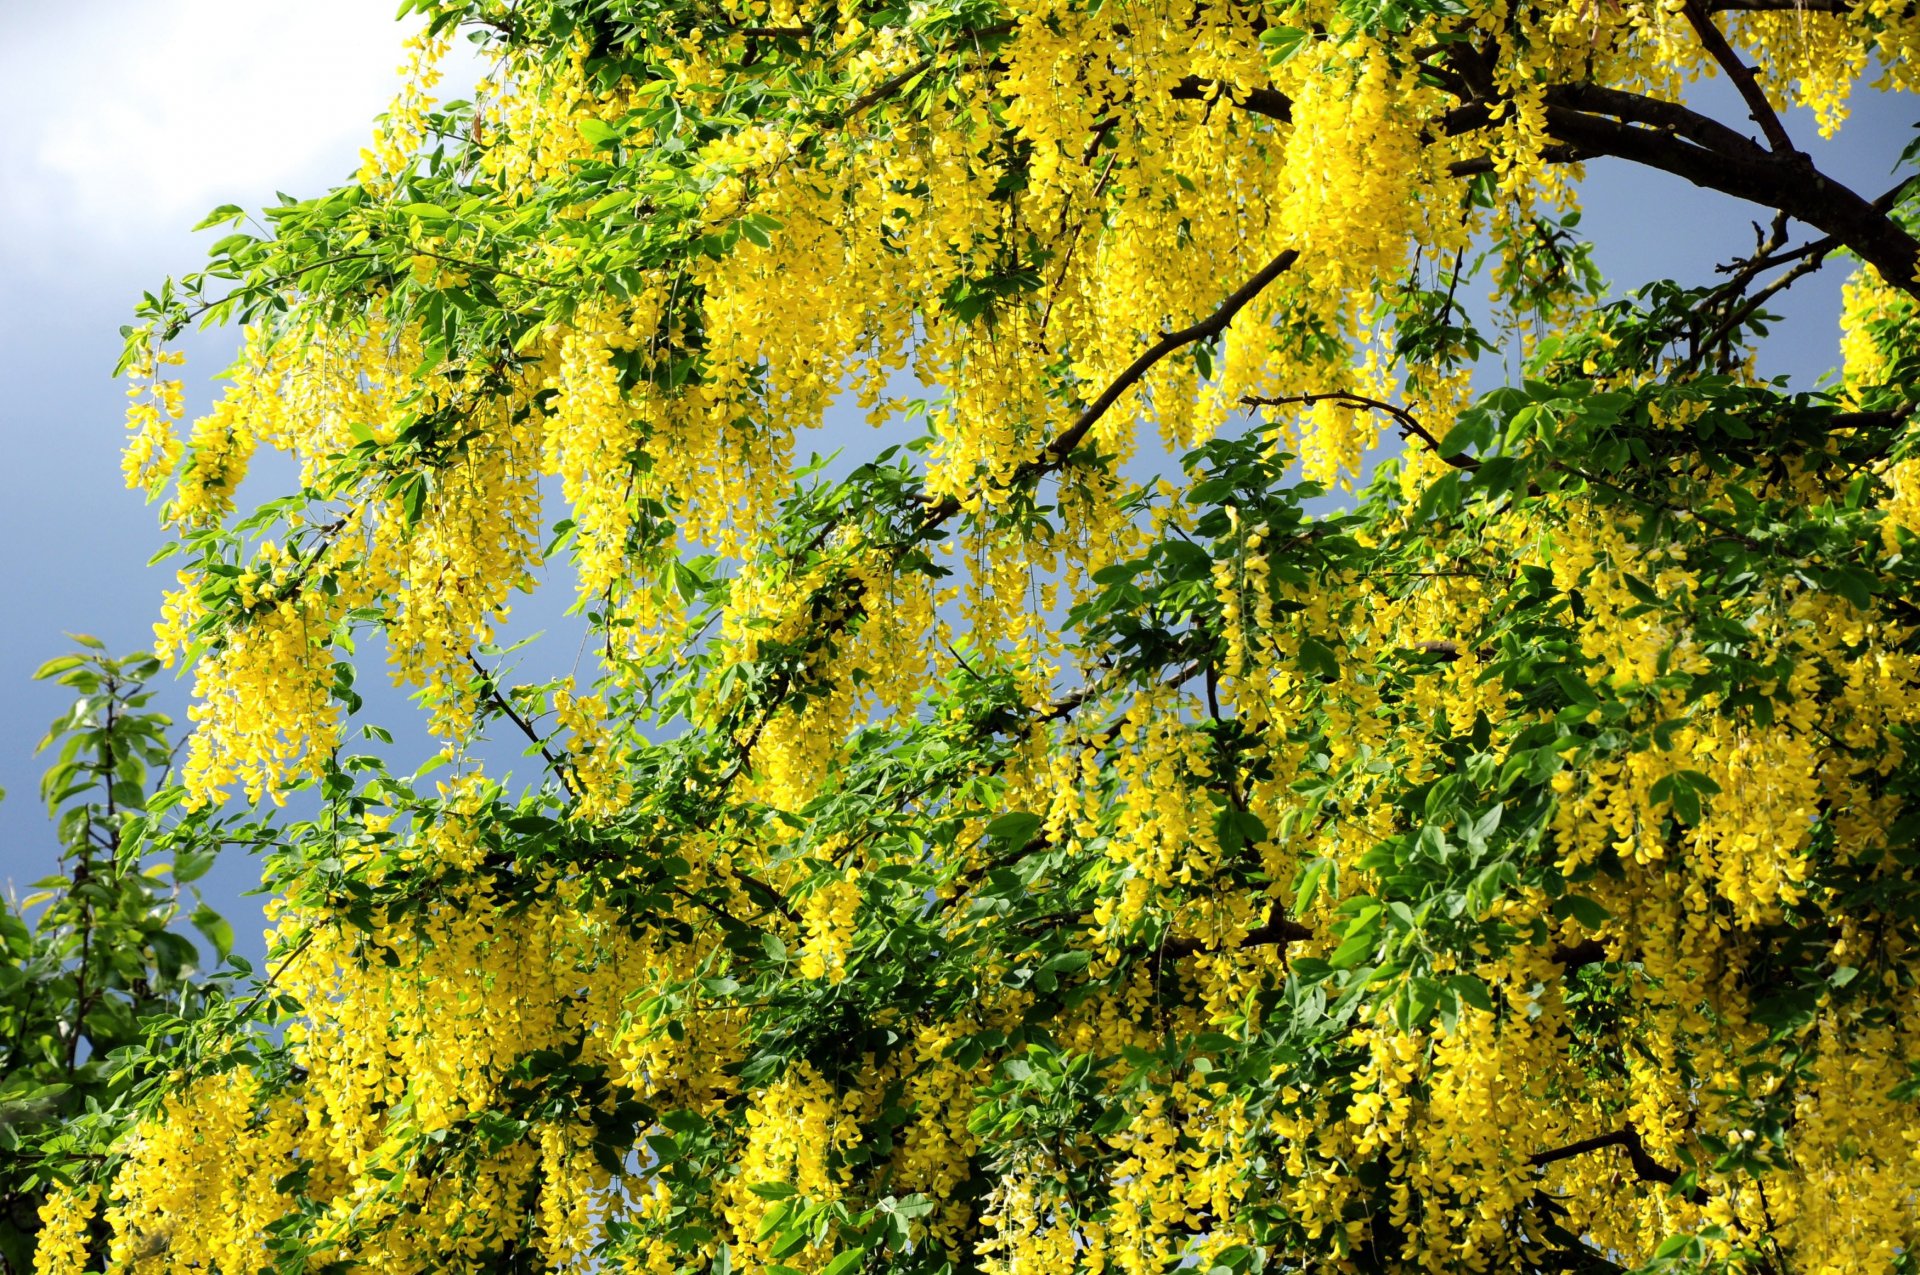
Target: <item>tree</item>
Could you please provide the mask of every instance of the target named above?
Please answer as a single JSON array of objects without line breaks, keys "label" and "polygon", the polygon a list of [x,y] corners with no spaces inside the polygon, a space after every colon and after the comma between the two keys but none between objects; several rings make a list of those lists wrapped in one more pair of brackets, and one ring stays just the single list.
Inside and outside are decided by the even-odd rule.
[{"label": "tree", "polygon": [[57,749],[41,790],[61,846],[59,870],[24,900],[0,899],[0,939],[7,961],[0,969],[0,1273],[22,1275],[33,1268],[40,1212],[63,1165],[124,1125],[138,1104],[113,1054],[166,1044],[201,1010],[219,981],[205,972],[195,943],[170,929],[181,916],[181,888],[193,889],[195,906],[187,917],[224,961],[231,946],[232,928],[190,885],[210,868],[218,848],[188,848],[168,862],[144,862],[139,850],[146,821],[161,811],[149,798],[171,763],[166,716],[150,710],[147,684],[160,667],[151,655],[111,658],[95,638],[80,636],[80,651],[48,661],[36,674],[74,690],[76,701],[52,724],[40,748]]},{"label": "tree", "polygon": [[[160,494],[183,568],[159,649],[194,670],[197,726],[159,846],[269,841],[275,951],[262,988],[155,1055],[146,1118],[80,1167],[49,1215],[75,1235],[96,1197],[115,1269],[822,1271],[1912,1270],[1920,1173],[1916,759],[1915,183],[1856,193],[1816,169],[1781,120],[1791,102],[1836,128],[1865,65],[1911,90],[1920,23],[1906,0],[1697,0],[1532,6],[1487,0],[793,6],[603,0],[417,0],[416,68],[356,181],[220,238],[208,269],[149,296],[128,349],[138,397],[129,478]],[[1622,161],[1748,202],[1764,224],[1708,288],[1661,281],[1615,300],[1577,237],[1583,167]],[[1818,389],[1770,380],[1754,345],[1782,288],[1851,260],[1841,374]],[[575,679],[515,680],[500,626],[547,566],[571,573],[589,642]],[[355,696],[356,643],[375,634],[446,748],[406,774]],[[192,320],[248,325],[226,399],[180,441],[168,342]],[[794,464],[798,447],[842,394],[866,408],[888,444],[852,468]],[[463,31],[496,59],[471,103],[434,104],[432,65]],[[300,459],[298,490],[243,510],[235,489],[261,443]],[[476,759],[482,736],[521,735],[543,778],[518,794]],[[1716,120],[1681,93],[1697,75],[1725,76],[1752,118]],[[1497,314],[1476,327],[1460,297],[1491,286]],[[1525,374],[1489,388],[1500,348]]]}]

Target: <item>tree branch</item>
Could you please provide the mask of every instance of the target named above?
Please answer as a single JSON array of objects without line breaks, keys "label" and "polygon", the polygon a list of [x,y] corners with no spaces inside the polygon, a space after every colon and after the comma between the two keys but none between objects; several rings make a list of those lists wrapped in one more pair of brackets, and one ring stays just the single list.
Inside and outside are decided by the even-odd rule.
[{"label": "tree branch", "polygon": [[1164,358],[1187,345],[1221,335],[1240,311],[1298,259],[1298,251],[1290,248],[1278,253],[1267,265],[1221,302],[1218,308],[1206,318],[1186,328],[1166,334],[1135,359],[1094,401],[1084,408],[1071,426],[1052,441],[1040,456],[1022,465],[1014,474],[1014,482],[1028,481],[1060,467],[1076,451],[1092,428],[1125,392],[1135,385]]},{"label": "tree branch", "polygon": [[[1304,941],[1313,937],[1313,931],[1286,916],[1283,905],[1275,900],[1265,922],[1249,931],[1233,948],[1241,950],[1264,946],[1278,946],[1283,949],[1291,943]],[[1160,951],[1167,956],[1182,957],[1227,950],[1190,938],[1186,939],[1170,939],[1161,945]]]},{"label": "tree branch", "polygon": [[[1547,132],[1556,150],[1544,156],[1557,161],[1614,156],[1669,173],[1697,185],[1771,208],[1826,233],[1877,268],[1889,283],[1919,298],[1920,244],[1887,210],[1821,173],[1806,155],[1793,149],[1778,121],[1761,120],[1778,149],[1771,151],[1734,129],[1685,105],[1589,82],[1550,85],[1544,92]],[[1462,103],[1439,121],[1440,132],[1453,137],[1489,128],[1502,94],[1489,54],[1464,41],[1446,47],[1442,60],[1420,64]],[[1730,74],[1746,70],[1707,17],[1708,9],[1694,8],[1706,39],[1718,39]],[[1468,160],[1459,165],[1463,172],[1479,171],[1484,161]],[[1772,113],[1762,94],[1754,109]]]},{"label": "tree branch", "polygon": [[1685,0],[1684,11],[1708,52],[1727,74],[1748,105],[1750,116],[1761,129],[1772,151],[1782,155],[1798,153],[1777,114],[1766,98],[1753,69],[1742,61],[1713,21],[1700,0]]},{"label": "tree branch", "polygon": [[1838,15],[1851,13],[1855,7],[1855,0],[1713,0],[1704,7],[1710,12],[1779,13],[1807,13]]},{"label": "tree branch", "polygon": [[1241,109],[1281,122],[1291,122],[1291,100],[1283,93],[1267,86],[1241,90],[1195,75],[1188,75],[1176,83],[1169,93],[1173,99],[1198,101],[1223,100]]},{"label": "tree branch", "polygon": [[1558,945],[1551,950],[1550,957],[1554,962],[1563,966],[1566,972],[1572,972],[1589,965],[1602,962],[1608,957],[1603,940],[1591,937],[1575,943]]},{"label": "tree branch", "polygon": [[[1039,454],[1015,468],[1007,486],[1023,485],[1060,469],[1081,445],[1093,427],[1126,391],[1132,388],[1163,359],[1187,345],[1222,334],[1239,312],[1297,260],[1298,250],[1287,248],[1221,302],[1214,312],[1192,326],[1164,334],[1122,371],[1093,401],[1083,408],[1071,425],[1048,444]],[[922,537],[961,511],[959,498],[949,495],[927,506],[915,539]]]},{"label": "tree branch", "polygon": [[1610,155],[1673,174],[1694,184],[1781,211],[1829,235],[1876,267],[1890,285],[1919,298],[1920,243],[1878,206],[1822,174],[1802,154],[1774,155],[1729,129],[1684,107],[1594,85],[1560,85],[1547,90],[1546,123],[1555,140],[1593,156]]},{"label": "tree branch", "polygon": [[493,705],[519,729],[524,736],[531,741],[570,797],[578,798],[578,794],[571,779],[566,761],[551,750],[546,741],[515,707],[502,691],[496,674],[485,667],[470,650],[467,657],[478,678],[486,700]]},{"label": "tree branch", "polygon": [[1400,426],[1404,434],[1418,438],[1427,445],[1434,455],[1450,466],[1470,472],[1478,469],[1480,461],[1464,453],[1442,455],[1440,442],[1407,409],[1385,401],[1345,391],[1334,391],[1274,397],[1245,396],[1239,401],[1249,407],[1265,406],[1310,405],[1320,402],[1331,402],[1359,410],[1379,411],[1392,417]]},{"label": "tree branch", "polygon": [[[1617,1147],[1625,1151],[1636,1175],[1642,1180],[1672,1187],[1681,1177],[1680,1171],[1660,1164],[1647,1152],[1640,1134],[1633,1125],[1627,1124],[1619,1130],[1585,1139],[1554,1149],[1537,1153],[1530,1158],[1530,1164],[1541,1167],[1609,1148]],[[1705,1190],[1695,1187],[1686,1193],[1686,1198],[1693,1203],[1703,1203],[1706,1198]]]}]

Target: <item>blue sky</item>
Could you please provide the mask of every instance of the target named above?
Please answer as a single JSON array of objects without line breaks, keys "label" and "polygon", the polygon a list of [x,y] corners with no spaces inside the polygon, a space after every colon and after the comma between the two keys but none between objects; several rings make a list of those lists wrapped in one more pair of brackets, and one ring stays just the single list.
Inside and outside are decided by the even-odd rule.
[{"label": "blue sky", "polygon": [[[0,384],[0,447],[0,782],[0,889],[24,885],[50,868],[54,847],[36,796],[35,742],[64,701],[60,689],[30,682],[34,667],[69,647],[63,631],[91,631],[122,652],[147,643],[168,571],[143,565],[161,541],[151,508],[122,487],[118,464],[124,396],[110,374],[134,300],[166,276],[194,268],[206,243],[187,231],[214,204],[261,205],[278,190],[310,195],[350,175],[371,122],[393,92],[403,30],[390,20],[396,0],[166,0],[0,1]],[[1604,270],[1621,286],[1660,276],[1709,282],[1712,262],[1750,244],[1754,209],[1624,165],[1591,166],[1584,226]],[[1886,170],[1920,116],[1914,101],[1865,96],[1837,143],[1821,146],[1804,114],[1789,121],[1798,139],[1831,174],[1871,195],[1891,183]],[[1767,367],[1807,386],[1833,362],[1839,271],[1797,288],[1766,354]],[[243,952],[259,952],[257,911],[237,900],[254,867],[240,858],[209,879],[216,903],[235,914]],[[190,408],[202,409],[234,345],[229,332],[188,341]],[[1724,85],[1705,85],[1695,100],[1732,123],[1744,115]],[[822,438],[861,454],[879,445],[865,429],[828,427]],[[168,682],[162,698],[177,716],[185,701],[180,685]]]},{"label": "blue sky", "polygon": [[[263,204],[277,192],[321,190],[351,174],[373,118],[393,95],[403,32],[392,20],[396,0],[168,0],[163,4],[128,0],[0,0],[0,384],[0,448],[0,787],[0,889],[23,886],[49,869],[55,849],[37,798],[35,744],[66,698],[62,689],[30,682],[34,667],[69,648],[64,631],[93,632],[121,652],[148,644],[166,571],[143,565],[160,542],[153,509],[122,487],[117,464],[125,399],[111,371],[139,292],[196,265],[206,243],[187,229],[217,203]],[[190,341],[187,373],[195,409],[211,400],[210,376],[230,358],[232,335],[214,332]],[[178,717],[184,689],[169,681],[162,696]],[[238,875],[217,892],[237,892]]]}]

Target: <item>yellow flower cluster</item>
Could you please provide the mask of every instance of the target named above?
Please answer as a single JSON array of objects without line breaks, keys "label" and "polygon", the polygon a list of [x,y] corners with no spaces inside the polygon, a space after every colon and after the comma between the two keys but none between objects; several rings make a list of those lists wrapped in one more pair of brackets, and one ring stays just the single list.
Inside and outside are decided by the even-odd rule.
[{"label": "yellow flower cluster", "polygon": [[859,905],[858,872],[850,870],[840,879],[824,884],[808,895],[803,908],[806,937],[801,949],[801,970],[803,977],[840,982],[845,976],[845,966],[855,913]]},{"label": "yellow flower cluster", "polygon": [[184,364],[184,352],[153,349],[129,366],[127,427],[131,435],[123,455],[123,468],[129,488],[143,489],[150,497],[162,487],[182,455],[183,447],[174,429],[184,415],[184,390],[178,378],[162,379],[158,373],[159,366]]},{"label": "yellow flower cluster", "polygon": [[88,1262],[87,1232],[97,1213],[100,1192],[98,1187],[74,1187],[60,1186],[51,1191],[40,1210],[42,1228],[37,1237],[34,1253],[34,1270],[40,1275],[83,1275]]}]

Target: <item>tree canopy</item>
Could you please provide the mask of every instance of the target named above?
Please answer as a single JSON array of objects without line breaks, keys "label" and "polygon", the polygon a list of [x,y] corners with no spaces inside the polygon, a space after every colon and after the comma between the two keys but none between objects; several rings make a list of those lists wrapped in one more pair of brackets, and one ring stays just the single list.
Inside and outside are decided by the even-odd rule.
[{"label": "tree canopy", "polygon": [[[181,780],[128,826],[143,849],[262,843],[275,927],[265,976],[119,1064],[143,1085],[53,1156],[40,1269],[755,1272],[1913,1271],[1920,1234],[1920,861],[1915,310],[1920,281],[1911,149],[1881,191],[1846,188],[1799,149],[1782,113],[1801,104],[1830,132],[1863,79],[1905,93],[1920,79],[1920,18],[1910,0],[1041,0],[795,5],[785,0],[416,0],[412,71],[354,182],[223,224],[207,268],[149,295],[130,334],[130,482],[160,499],[181,583],[165,602],[158,654],[192,671],[196,706]],[[1746,202],[1759,220],[1710,282],[1609,290],[1578,232],[1585,169],[1624,162]],[[1818,387],[1772,379],[1757,346],[1779,291],[1820,270],[1851,270],[1836,376]],[[570,678],[525,680],[500,641],[511,605],[553,573],[589,632]],[[171,341],[193,321],[246,326],[221,403],[185,429]],[[402,761],[355,691],[372,644],[445,748]],[[859,408],[879,430],[870,454],[801,465],[827,413]],[[436,63],[463,36],[489,61],[471,102],[433,100]],[[298,483],[267,500],[238,494],[260,446],[295,457]],[[534,781],[483,767],[481,738],[523,737]],[[1716,119],[1689,85],[1723,78],[1745,114]]]}]

